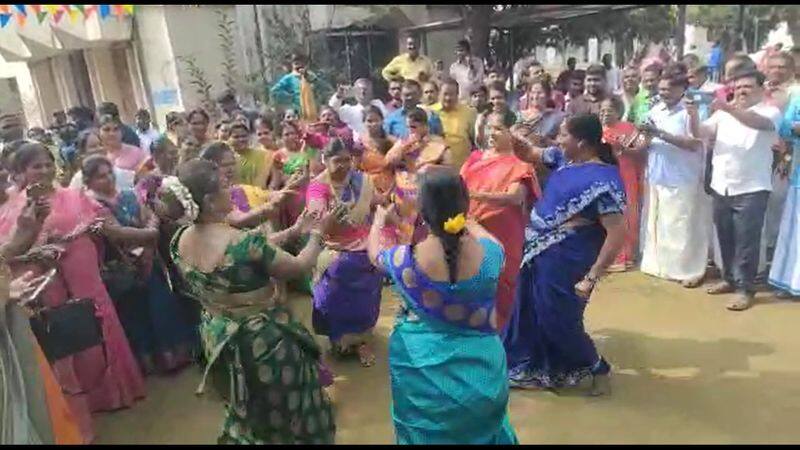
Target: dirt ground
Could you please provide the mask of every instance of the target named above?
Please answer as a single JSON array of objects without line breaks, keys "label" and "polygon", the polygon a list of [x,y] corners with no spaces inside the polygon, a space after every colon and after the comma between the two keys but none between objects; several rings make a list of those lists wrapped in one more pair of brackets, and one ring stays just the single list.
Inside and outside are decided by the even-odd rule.
[{"label": "dirt ground", "polygon": [[[667,444],[800,443],[800,338],[800,304],[775,300],[768,294],[759,294],[759,303],[749,311],[736,313],[724,309],[725,297],[710,297],[701,290],[687,290],[676,284],[650,278],[639,273],[617,274],[600,283],[587,311],[587,326],[601,351],[614,367],[611,396],[596,398],[540,392],[511,391],[510,416],[522,444],[572,444],[585,443]],[[200,368],[192,367],[173,377],[148,379],[148,397],[132,409],[95,416],[99,444],[214,444],[222,419],[222,402],[211,392],[199,397],[193,394],[200,377]],[[337,444],[394,443],[389,405],[390,392],[386,358],[386,345],[397,303],[387,291],[376,333],[377,365],[361,369],[357,361],[333,363],[337,381],[331,391],[336,406]],[[294,308],[305,323],[310,325],[310,300],[300,297],[291,300]]]}]

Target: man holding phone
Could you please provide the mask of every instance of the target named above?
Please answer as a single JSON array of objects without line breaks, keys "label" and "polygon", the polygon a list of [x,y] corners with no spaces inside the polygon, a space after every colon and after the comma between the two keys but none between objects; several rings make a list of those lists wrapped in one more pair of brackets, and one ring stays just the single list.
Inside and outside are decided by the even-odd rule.
[{"label": "man holding phone", "polygon": [[[370,105],[375,106],[380,110],[385,118],[388,114],[385,105],[381,100],[374,98],[373,93],[373,86],[371,80],[367,78],[360,78],[354,83],[352,88],[346,85],[340,84],[328,103],[330,107],[337,111],[342,122],[359,135],[366,133],[366,127],[364,123],[364,112]],[[344,100],[352,95],[358,102],[354,105],[345,104]]]},{"label": "man holding phone", "polygon": [[711,104],[712,116],[701,124],[698,109],[691,101],[686,106],[691,119],[692,135],[699,138],[712,138],[715,142],[712,160],[712,170],[710,184],[713,196],[713,217],[720,245],[723,262],[723,281],[708,289],[708,294],[737,293],[726,306],[731,311],[742,311],[751,307],[754,301],[755,287],[754,282],[758,268],[761,237],[768,200],[772,187],[772,145],[778,138],[777,132],[781,118],[780,109],[764,103],[764,75],[748,66],[732,74],[735,95],[732,103],[716,99]]},{"label": "man holding phone", "polygon": [[692,100],[697,106],[701,121],[707,119],[710,114],[709,108],[718,91],[724,87],[712,81],[708,75],[708,67],[704,65],[700,65],[695,67],[689,67],[688,76],[689,87],[686,92],[686,97]]}]

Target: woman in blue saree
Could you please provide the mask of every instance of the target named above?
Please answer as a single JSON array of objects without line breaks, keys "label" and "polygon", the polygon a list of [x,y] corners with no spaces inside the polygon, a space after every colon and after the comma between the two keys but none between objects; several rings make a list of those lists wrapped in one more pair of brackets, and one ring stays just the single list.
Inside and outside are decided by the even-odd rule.
[{"label": "woman in blue saree", "polygon": [[382,248],[381,233],[389,215],[397,221],[392,205],[388,211],[382,207],[377,208],[368,240],[368,254],[373,264],[390,276],[401,299],[401,307],[389,344],[389,361],[392,396],[392,413],[397,444],[517,444],[517,439],[507,415],[509,393],[505,355],[496,327],[495,295],[504,257],[502,246],[477,223],[466,224],[465,215],[469,207],[468,191],[462,179],[451,169],[431,169],[420,175],[419,205],[421,214],[432,232],[418,244]]},{"label": "woman in blue saree", "polygon": [[553,170],[543,192],[543,196],[531,212],[531,220],[526,230],[523,261],[517,287],[515,307],[504,340],[508,360],[510,385],[519,388],[556,388],[577,386],[584,380],[591,380],[589,394],[598,395],[608,392],[609,365],[598,353],[583,324],[584,311],[595,284],[620,251],[625,235],[624,211],[625,205],[625,191],[610,146],[602,142],[602,125],[595,115],[581,115],[572,118],[562,124],[558,138],[559,147],[537,148],[526,142],[517,149],[518,157],[530,163],[542,164]]}]

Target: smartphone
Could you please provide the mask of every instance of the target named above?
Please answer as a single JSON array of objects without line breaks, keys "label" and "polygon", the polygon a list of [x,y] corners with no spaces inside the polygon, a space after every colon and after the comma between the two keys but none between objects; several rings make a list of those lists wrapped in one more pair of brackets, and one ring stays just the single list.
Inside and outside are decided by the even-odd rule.
[{"label": "smartphone", "polygon": [[705,106],[710,105],[713,101],[715,96],[714,93],[708,92],[700,91],[696,89],[690,89],[686,91],[687,97],[692,99],[693,102],[699,106]]},{"label": "smartphone", "polygon": [[26,194],[29,199],[34,200],[38,200],[45,197],[51,193],[52,193],[54,189],[52,185],[49,185],[41,183],[35,183],[30,185],[26,189]]}]

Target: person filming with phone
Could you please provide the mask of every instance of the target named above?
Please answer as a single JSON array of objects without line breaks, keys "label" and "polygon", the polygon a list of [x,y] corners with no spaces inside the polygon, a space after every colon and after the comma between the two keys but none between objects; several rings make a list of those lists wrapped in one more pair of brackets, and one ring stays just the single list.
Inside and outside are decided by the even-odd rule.
[{"label": "person filming with phone", "polygon": [[[94,437],[91,413],[128,407],[145,395],[144,381],[109,295],[101,279],[98,250],[90,234],[94,228],[111,239],[125,237],[119,228],[101,214],[101,207],[83,191],[54,187],[55,163],[52,153],[40,143],[28,143],[21,146],[14,155],[12,166],[21,188],[11,192],[7,201],[0,207],[0,245],[12,245],[5,253],[13,277],[30,271],[37,276],[55,267],[57,272],[52,281],[41,293],[40,312],[47,315],[49,326],[44,335],[37,335],[39,342],[53,367],[57,381],[66,394],[68,403],[77,419],[83,440],[91,442]],[[24,240],[13,242],[11,238],[21,229],[30,233]],[[96,335],[86,335],[90,328],[99,330]],[[53,335],[53,330],[63,331],[63,336]]]}]

